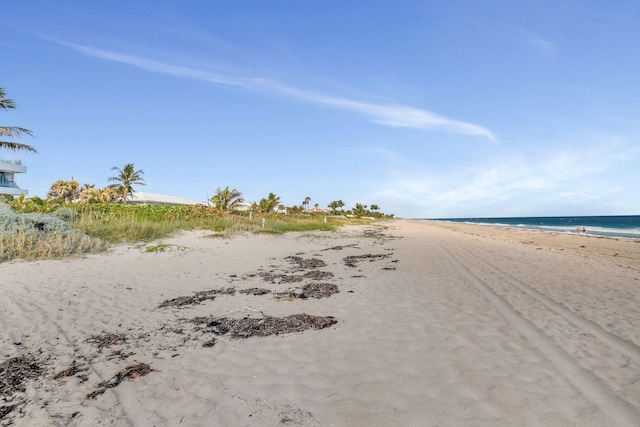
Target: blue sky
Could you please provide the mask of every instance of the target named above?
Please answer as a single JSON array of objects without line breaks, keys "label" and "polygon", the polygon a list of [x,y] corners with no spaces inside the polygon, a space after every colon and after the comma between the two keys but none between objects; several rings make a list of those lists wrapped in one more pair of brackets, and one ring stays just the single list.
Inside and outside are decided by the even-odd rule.
[{"label": "blue sky", "polygon": [[220,185],[239,189],[250,203],[275,192],[286,205],[300,205],[306,196],[321,207],[340,198],[351,208],[357,203],[378,205],[383,212],[413,218],[511,216],[640,214],[640,47],[640,3],[633,1],[440,0],[206,1],[112,1],[108,2],[24,0],[2,3],[3,25],[0,29],[0,48],[4,59],[0,84],[19,107],[0,116],[1,124],[30,128],[36,137],[23,141],[35,146],[40,154],[0,152],[1,158],[20,158],[30,170],[17,180],[32,195],[44,197],[53,181],[65,178],[106,187],[113,167],[131,163],[143,170],[147,185],[138,190],[204,200]]}]

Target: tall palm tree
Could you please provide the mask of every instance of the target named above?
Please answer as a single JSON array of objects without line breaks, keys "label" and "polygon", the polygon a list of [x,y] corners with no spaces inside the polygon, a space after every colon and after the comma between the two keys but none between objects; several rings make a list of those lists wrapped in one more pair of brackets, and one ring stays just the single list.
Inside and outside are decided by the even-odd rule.
[{"label": "tall palm tree", "polygon": [[306,207],[307,212],[309,209],[309,204],[311,200],[311,199],[308,195],[304,200],[302,204]]},{"label": "tall palm tree", "polygon": [[118,171],[118,175],[107,179],[110,181],[114,181],[118,182],[110,187],[115,188],[123,203],[126,203],[129,196],[135,192],[133,185],[146,185],[142,176],[145,172],[141,170],[136,170],[133,163],[126,164],[122,169],[114,167],[110,170],[114,170]]},{"label": "tall palm tree", "polygon": [[215,209],[221,212],[228,212],[232,211],[237,208],[238,205],[244,201],[242,197],[242,193],[235,189],[229,189],[229,185],[223,189],[221,187],[217,187],[215,194],[211,197],[211,201]]},{"label": "tall palm tree", "polygon": [[[32,136],[32,131],[24,128],[11,126],[0,126],[0,137],[6,137],[14,139],[19,138],[23,135],[28,135]],[[8,141],[0,140],[0,148],[5,148],[11,150],[22,150],[26,151],[37,152],[35,148],[29,145],[15,142],[16,141]],[[0,109],[4,110],[15,109],[15,102],[12,100],[5,97],[5,92],[3,88],[0,88]]]}]

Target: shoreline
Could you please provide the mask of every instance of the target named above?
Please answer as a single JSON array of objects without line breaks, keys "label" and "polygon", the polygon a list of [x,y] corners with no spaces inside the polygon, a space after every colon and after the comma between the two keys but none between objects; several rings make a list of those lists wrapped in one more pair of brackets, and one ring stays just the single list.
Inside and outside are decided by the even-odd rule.
[{"label": "shoreline", "polygon": [[591,235],[592,234],[581,235],[574,233],[557,232],[541,230],[518,228],[488,224],[479,224],[446,222],[427,220],[414,220],[421,222],[428,222],[446,229],[485,236],[498,236],[505,239],[522,242],[531,241],[527,244],[538,244],[561,250],[570,250],[585,256],[593,256],[619,262],[623,259],[631,266],[640,267],[640,239]]},{"label": "shoreline", "polygon": [[[584,223],[566,224],[527,224],[525,220],[549,220],[564,219],[568,217],[531,217],[491,218],[484,218],[484,222],[477,222],[465,219],[414,219],[420,221],[424,221],[476,225],[491,226],[521,230],[539,231],[546,232],[564,234],[579,234],[605,238],[624,239],[640,241],[640,226],[623,228],[615,227],[605,227],[604,224],[594,224],[592,218],[640,218],[638,215],[621,215],[619,216],[589,217],[569,217],[574,220],[585,219]],[[523,220],[517,223],[510,223],[513,219]],[[587,235],[577,230],[581,229],[586,230]]]},{"label": "shoreline", "polygon": [[[172,426],[176,425],[265,426],[383,426],[640,425],[640,297],[636,291],[640,280],[639,243],[475,225],[433,223],[421,220],[396,220],[370,226],[349,226],[335,232],[290,233],[282,236],[250,235],[211,239],[205,231],[190,231],[146,245],[120,245],[102,254],[62,260],[29,262],[13,261],[0,264],[0,322],[6,330],[0,337],[0,367],[25,356],[21,369],[34,368],[32,376],[0,403],[0,425],[33,426]],[[146,252],[145,247],[167,244],[165,252]]]}]

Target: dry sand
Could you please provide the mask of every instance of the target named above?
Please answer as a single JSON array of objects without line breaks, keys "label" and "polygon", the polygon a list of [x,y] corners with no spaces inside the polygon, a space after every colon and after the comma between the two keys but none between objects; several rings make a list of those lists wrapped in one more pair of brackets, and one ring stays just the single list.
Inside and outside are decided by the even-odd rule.
[{"label": "dry sand", "polygon": [[[163,241],[165,251],[146,252],[153,244],[119,246],[104,254],[69,260],[2,263],[0,271],[0,425],[31,426],[640,426],[640,242],[463,225],[398,220],[376,227],[354,227],[335,232],[294,233],[283,236],[240,236],[229,239],[208,238],[206,232],[189,232]],[[258,325],[244,331],[256,335],[274,319],[302,313],[338,321],[314,324],[322,329],[246,338],[218,335],[246,318]],[[337,284],[339,293],[316,299],[309,284],[328,292]],[[263,295],[239,293],[252,287],[272,291]]]}]

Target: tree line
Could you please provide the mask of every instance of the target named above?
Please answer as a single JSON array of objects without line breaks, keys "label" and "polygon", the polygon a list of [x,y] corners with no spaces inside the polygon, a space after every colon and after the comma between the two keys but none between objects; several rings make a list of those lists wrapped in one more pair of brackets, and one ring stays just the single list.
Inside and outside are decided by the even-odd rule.
[{"label": "tree line", "polygon": [[[53,183],[48,191],[46,200],[35,196],[25,200],[24,194],[12,200],[14,207],[24,211],[50,211],[61,205],[68,205],[74,203],[84,204],[111,203],[115,202],[128,203],[135,192],[135,186],[146,185],[143,170],[136,170],[132,162],[121,168],[113,166],[112,171],[118,172],[107,180],[114,183],[100,189],[91,184],[81,184],[73,178],[69,181],[59,180]],[[317,203],[310,209],[311,198],[307,196],[299,206],[286,206],[281,203],[281,198],[274,193],[270,193],[264,198],[246,205],[241,192],[226,186],[217,188],[213,196],[205,204],[220,212],[228,213],[246,210],[263,214],[324,214],[380,218],[394,216],[381,213],[378,205],[372,204],[368,206],[357,202],[352,209],[344,210],[345,204],[342,200],[336,200],[329,203],[326,210],[320,209]],[[0,137],[7,137],[13,141],[0,140],[0,148],[16,151],[38,152],[33,146],[15,141],[25,136],[34,136],[31,130],[17,126],[0,126]],[[0,109],[7,110],[16,108],[15,101],[7,98],[4,89],[0,87]]]}]

